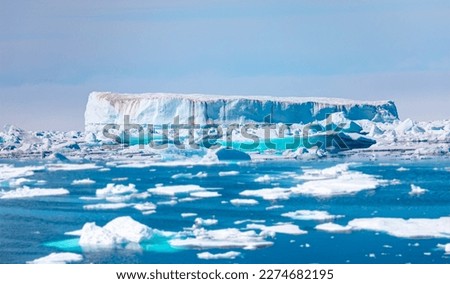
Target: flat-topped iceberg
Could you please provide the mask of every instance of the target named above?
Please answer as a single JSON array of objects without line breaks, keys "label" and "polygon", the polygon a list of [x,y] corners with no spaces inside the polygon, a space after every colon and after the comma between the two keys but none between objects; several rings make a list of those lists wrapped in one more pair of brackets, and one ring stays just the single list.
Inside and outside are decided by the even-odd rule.
[{"label": "flat-topped iceberg", "polygon": [[135,94],[124,94],[105,92],[94,92],[90,94],[85,113],[85,127],[87,132],[99,133],[106,124],[123,124],[125,114],[129,116],[130,123],[160,125],[174,123],[174,118],[179,117],[179,123],[188,123],[191,117],[195,124],[204,125],[211,122],[224,125],[235,123],[253,122],[260,123],[270,122],[275,123],[308,123],[326,118],[330,113],[342,112],[347,119],[354,120],[364,119],[385,122],[399,119],[395,103],[391,101],[360,101],[344,99],[330,98],[295,97],[268,97],[216,96],[212,95],[157,93]]}]

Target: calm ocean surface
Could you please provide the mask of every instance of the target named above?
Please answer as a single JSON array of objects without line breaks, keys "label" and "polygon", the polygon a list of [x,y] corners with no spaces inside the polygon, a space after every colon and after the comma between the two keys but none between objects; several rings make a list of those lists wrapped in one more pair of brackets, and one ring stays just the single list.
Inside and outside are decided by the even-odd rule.
[{"label": "calm ocean surface", "polygon": [[[42,185],[30,185],[30,187],[51,188],[64,188],[70,191],[68,195],[11,199],[0,199],[0,263],[23,263],[56,252],[75,252],[83,255],[83,263],[407,263],[450,263],[450,257],[438,244],[450,243],[450,237],[408,238],[394,237],[384,232],[361,230],[339,233],[315,230],[316,225],[330,221],[294,220],[281,214],[298,210],[320,210],[344,216],[331,221],[345,226],[350,220],[357,218],[391,217],[400,218],[437,218],[450,216],[450,160],[436,158],[431,160],[357,162],[350,166],[350,170],[367,174],[389,182],[372,190],[363,190],[355,194],[329,197],[294,195],[284,200],[268,201],[258,197],[244,197],[238,194],[243,191],[277,187],[288,188],[304,182],[293,177],[302,175],[305,169],[323,169],[347,162],[343,160],[302,161],[273,161],[203,166],[153,166],[141,168],[120,168],[99,163],[102,169],[55,171],[41,170],[26,178],[36,181],[47,181]],[[298,235],[278,233],[264,238],[274,244],[269,247],[247,250],[236,248],[215,248],[203,250],[171,247],[166,238],[160,237],[132,249],[126,248],[84,250],[77,245],[78,239],[63,233],[81,229],[86,222],[95,222],[99,227],[119,216],[130,216],[135,220],[152,228],[165,231],[180,232],[192,226],[195,218],[216,219],[218,223],[204,228],[211,230],[226,228],[236,228],[246,232],[246,220],[258,220],[259,224],[270,226],[279,223],[292,223],[308,233]],[[183,202],[179,200],[190,194],[178,194],[176,203],[164,204],[165,201],[176,200],[170,196],[152,195],[143,201],[157,204],[156,213],[145,215],[132,207],[110,210],[86,210],[82,206],[105,202],[88,199],[96,196],[96,190],[106,187],[107,183],[122,184],[134,184],[140,193],[159,184],[167,185],[196,185],[218,192],[220,196]],[[196,257],[199,252],[223,253],[231,250],[241,253],[234,259],[207,260]],[[0,164],[13,164],[17,167],[43,165],[42,161],[15,162],[4,160]],[[241,198],[258,200],[256,205],[233,205],[228,201]],[[410,195],[411,183],[427,190],[423,195]],[[73,181],[87,178],[94,180],[96,184],[84,185],[72,185]],[[236,175],[220,176],[219,172],[237,171]],[[254,180],[267,174],[270,178],[263,182],[258,182]],[[14,190],[4,182],[0,187],[4,191]],[[196,217],[180,217],[182,213],[197,213]],[[279,206],[268,211],[266,207]],[[207,173],[195,177],[200,172]]]}]

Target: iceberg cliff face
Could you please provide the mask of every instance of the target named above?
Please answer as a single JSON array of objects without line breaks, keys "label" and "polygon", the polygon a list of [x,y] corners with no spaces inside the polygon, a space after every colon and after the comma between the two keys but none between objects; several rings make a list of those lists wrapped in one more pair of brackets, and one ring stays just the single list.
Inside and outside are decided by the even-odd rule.
[{"label": "iceberg cliff face", "polygon": [[175,117],[179,117],[179,123],[187,123],[191,116],[196,124],[204,125],[210,122],[221,124],[241,123],[245,122],[300,123],[304,124],[318,120],[325,119],[329,113],[342,112],[349,120],[358,120],[365,119],[383,122],[398,119],[397,109],[393,101],[359,101],[343,99],[327,98],[281,97],[250,97],[193,95],[156,93],[140,94],[125,94],[94,92],[90,94],[85,113],[85,126],[87,132],[99,132],[107,124],[123,124],[125,115],[129,115],[130,123],[160,125],[173,123]]}]

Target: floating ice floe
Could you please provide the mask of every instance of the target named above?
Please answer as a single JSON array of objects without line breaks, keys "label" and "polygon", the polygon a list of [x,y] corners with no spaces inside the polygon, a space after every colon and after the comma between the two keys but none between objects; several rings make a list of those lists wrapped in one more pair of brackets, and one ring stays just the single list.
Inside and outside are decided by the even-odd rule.
[{"label": "floating ice floe", "polygon": [[217,219],[208,219],[196,218],[194,222],[194,227],[198,227],[209,226],[215,225],[219,222],[218,221]]},{"label": "floating ice floe", "polygon": [[144,203],[139,203],[134,205],[133,207],[138,210],[144,212],[153,212],[153,214],[155,209],[156,211],[157,206],[154,204],[150,202],[146,202]]},{"label": "floating ice floe", "polygon": [[421,195],[428,191],[428,190],[422,188],[413,184],[411,184],[411,192],[410,190],[409,195]]},{"label": "floating ice floe", "polygon": [[347,232],[351,231],[352,228],[349,226],[342,226],[338,224],[332,223],[324,223],[316,226],[315,229],[318,230],[329,232],[334,232],[338,233]]},{"label": "floating ice floe", "polygon": [[75,180],[70,184],[75,185],[91,185],[96,183],[95,181],[89,178],[84,179],[76,180]]},{"label": "floating ice floe", "polygon": [[217,192],[211,191],[196,191],[198,192],[194,192],[190,193],[190,196],[198,198],[210,198],[223,196]]},{"label": "floating ice floe", "polygon": [[0,164],[0,182],[9,180],[10,179],[15,179],[19,178],[32,176],[37,171],[41,171],[45,169],[45,167],[39,166],[31,166],[19,167],[15,167],[11,165],[4,164]]},{"label": "floating ice floe", "polygon": [[310,195],[320,197],[327,197],[352,194],[365,190],[372,190],[386,183],[386,181],[378,179],[374,176],[357,171],[353,171],[349,170],[349,164],[339,164],[339,165],[321,170],[305,170],[305,174],[299,178],[302,179],[309,180],[292,189],[292,192],[296,194]]},{"label": "floating ice floe", "polygon": [[242,254],[239,252],[233,251],[229,251],[229,252],[214,254],[207,252],[198,253],[197,256],[199,259],[210,260],[229,259],[234,259]]},{"label": "floating ice floe", "polygon": [[101,228],[94,223],[86,223],[80,231],[70,232],[67,234],[80,236],[79,245],[84,248],[92,249],[101,248],[108,248],[119,247],[131,243],[139,243],[145,240],[151,239],[153,235],[153,230],[147,226],[140,223],[127,216],[119,217],[111,221]]},{"label": "floating ice floe", "polygon": [[284,205],[275,205],[267,207],[264,209],[268,211],[271,210],[272,210],[284,208]]},{"label": "floating ice floe", "polygon": [[190,202],[195,201],[201,199],[199,198],[190,197],[187,197],[178,199],[177,198],[178,202],[182,203],[183,202]]},{"label": "floating ice floe", "polygon": [[198,173],[194,175],[195,174],[187,173],[181,173],[173,175],[172,176],[173,179],[186,178],[184,179],[200,178],[204,178],[208,176],[208,174],[204,172],[198,172]]},{"label": "floating ice floe", "polygon": [[133,206],[133,204],[125,203],[100,203],[98,204],[93,204],[85,205],[84,204],[83,209],[88,210],[116,210],[131,207]]},{"label": "floating ice floe", "polygon": [[174,196],[178,194],[183,194],[200,191],[206,191],[206,188],[201,187],[197,185],[193,185],[192,184],[188,185],[182,185],[166,186],[162,186],[148,189],[148,193],[149,192],[156,195],[161,195]]},{"label": "floating ice floe", "polygon": [[282,216],[297,220],[310,220],[321,221],[330,220],[343,217],[345,216],[341,215],[332,215],[327,212],[328,211],[308,210],[296,210],[298,211],[284,213]]},{"label": "floating ice floe", "polygon": [[181,217],[184,218],[195,217],[199,214],[195,213],[181,213]]},{"label": "floating ice floe", "polygon": [[237,171],[221,171],[217,174],[220,176],[232,176],[239,175],[239,172]]},{"label": "floating ice floe", "polygon": [[366,230],[370,231],[383,232],[396,237],[405,238],[450,238],[450,217],[443,217],[435,219],[417,218],[406,219],[396,218],[361,218],[352,220],[345,226],[329,223],[323,224],[316,226],[316,229],[334,232],[339,231],[349,231]]},{"label": "floating ice floe", "polygon": [[50,164],[46,166],[47,170],[50,171],[74,171],[85,170],[100,169],[103,167],[97,165],[93,163],[87,163],[85,164]]},{"label": "floating ice floe", "polygon": [[256,182],[269,182],[277,179],[277,178],[269,176],[270,175],[265,174],[265,175],[259,177],[254,180]]},{"label": "floating ice floe", "polygon": [[0,182],[0,187],[19,187],[25,185],[25,184],[30,185],[38,184],[38,182],[37,181],[25,178],[18,178],[16,179],[11,179],[4,181]]},{"label": "floating ice floe", "polygon": [[175,199],[170,199],[172,200],[164,201],[159,201],[158,200],[157,205],[164,205],[173,206],[177,204],[179,202]]},{"label": "floating ice floe", "polygon": [[284,200],[289,199],[292,194],[292,190],[289,188],[282,188],[276,187],[274,188],[267,188],[256,190],[245,190],[241,192],[240,191],[240,195],[245,196],[260,197],[264,199],[265,200]]},{"label": "floating ice floe", "polygon": [[277,233],[293,235],[296,235],[307,234],[307,231],[302,230],[296,225],[295,225],[288,223],[280,223],[282,224],[278,224],[271,226],[267,226],[260,224],[247,224],[246,227],[248,229],[254,229],[261,230],[261,234],[264,235],[274,236]]},{"label": "floating ice floe", "polygon": [[228,228],[216,230],[207,230],[203,228],[194,229],[187,238],[175,238],[169,241],[170,244],[175,247],[181,247],[202,249],[223,248],[240,248],[248,250],[253,250],[259,248],[267,247],[273,245],[274,242],[266,241],[264,237],[251,230],[244,232],[234,228]]},{"label": "floating ice floe", "polygon": [[134,193],[138,192],[134,184],[125,185],[121,185],[121,184],[116,185],[112,183],[109,183],[105,188],[96,190],[96,196],[104,198],[112,196],[130,193]]},{"label": "floating ice floe", "polygon": [[63,264],[76,262],[80,262],[83,260],[83,256],[79,254],[73,253],[51,253],[51,254],[44,257],[43,257],[30,261],[26,262],[29,264]]},{"label": "floating ice floe", "polygon": [[246,190],[241,192],[240,195],[245,196],[253,196],[260,197],[266,200],[271,200],[288,199],[293,195],[309,195],[319,197],[329,197],[353,194],[365,190],[371,190],[387,183],[387,181],[379,179],[375,176],[362,173],[363,172],[348,170],[351,164],[346,163],[323,169],[304,169],[304,174],[295,178],[301,180],[307,181],[290,188],[282,188],[278,187],[272,188],[267,188],[256,190]]},{"label": "floating ice floe", "polygon": [[145,199],[151,196],[148,192],[143,192],[139,193],[133,193],[129,194],[115,195],[103,197],[98,197],[100,198],[104,198],[106,201],[111,202],[125,202],[129,201],[133,199]]},{"label": "floating ice floe", "polygon": [[248,205],[252,206],[255,205],[259,204],[260,203],[256,200],[252,199],[233,199],[229,201],[231,202],[230,203],[235,206]]},{"label": "floating ice floe", "polygon": [[25,186],[24,187],[15,189],[15,190],[4,191],[0,191],[0,199],[11,199],[30,198],[35,197],[54,196],[65,195],[69,194],[69,190],[62,188],[32,188]]},{"label": "floating ice floe", "polygon": [[244,220],[239,220],[234,222],[234,224],[239,225],[245,223],[264,223],[267,221],[263,220],[257,220],[248,219]]},{"label": "floating ice floe", "polygon": [[150,167],[154,165],[153,163],[143,162],[123,162],[125,163],[121,163],[114,166],[117,168],[137,168],[135,169],[142,168],[146,168]]}]

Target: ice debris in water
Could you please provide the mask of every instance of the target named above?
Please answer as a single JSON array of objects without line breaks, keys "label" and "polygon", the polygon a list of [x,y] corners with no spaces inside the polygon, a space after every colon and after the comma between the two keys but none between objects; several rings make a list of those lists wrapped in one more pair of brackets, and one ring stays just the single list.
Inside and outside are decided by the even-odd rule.
[{"label": "ice debris in water", "polygon": [[375,176],[348,169],[351,164],[346,163],[323,169],[304,169],[304,174],[295,178],[304,182],[290,188],[282,188],[278,187],[272,188],[265,188],[257,190],[244,190],[239,194],[243,196],[251,196],[260,197],[266,200],[288,199],[293,195],[309,195],[319,197],[328,197],[354,194],[364,190],[371,190],[385,184],[387,181],[379,179]]},{"label": "ice debris in water", "polygon": [[52,254],[30,261],[26,262],[29,264],[63,264],[76,262],[80,262],[83,260],[83,256],[79,254],[73,253],[50,253]]},{"label": "ice debris in water", "polygon": [[289,212],[282,214],[282,216],[297,220],[312,220],[319,221],[330,220],[343,217],[345,216],[341,215],[332,215],[327,212],[328,211],[310,210],[296,210],[298,211]]},{"label": "ice debris in water", "polygon": [[422,188],[413,184],[411,184],[411,192],[410,190],[409,195],[421,195],[428,191],[428,190]]},{"label": "ice debris in water", "polygon": [[62,188],[32,188],[25,186],[24,187],[15,189],[14,190],[4,191],[5,190],[0,191],[0,199],[15,199],[28,198],[37,197],[52,196],[65,195],[69,194],[69,190]]},{"label": "ice debris in water", "polygon": [[331,223],[321,224],[315,227],[316,229],[333,232],[342,231],[350,231],[365,230],[379,232],[384,232],[395,237],[406,238],[450,238],[450,217],[443,217],[435,219],[421,218],[402,219],[400,218],[385,218],[378,217],[374,218],[360,218],[351,220],[345,227],[337,224]]},{"label": "ice debris in water", "polygon": [[67,233],[67,234],[80,236],[79,245],[84,248],[92,249],[101,248],[109,248],[120,247],[132,243],[139,243],[143,241],[151,239],[154,233],[154,231],[149,227],[136,221],[127,215],[123,217],[119,217],[111,221],[102,227],[98,226],[94,223],[86,223],[81,230]]},{"label": "ice debris in water", "polygon": [[239,252],[233,251],[229,251],[229,252],[213,254],[209,252],[206,252],[198,253],[197,256],[199,259],[211,260],[230,259],[234,259],[242,254]]}]

